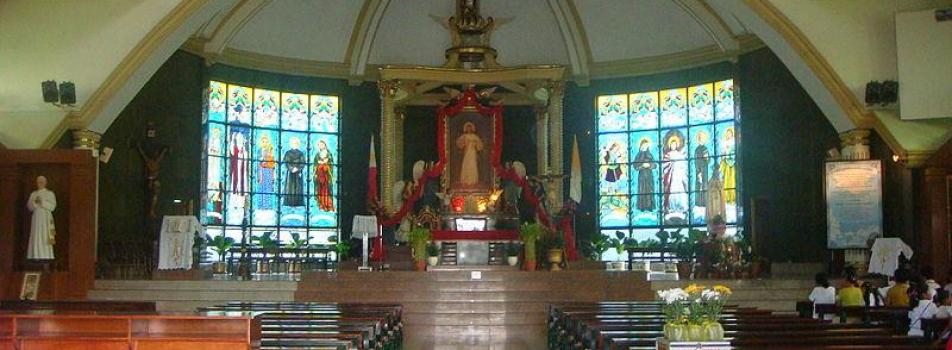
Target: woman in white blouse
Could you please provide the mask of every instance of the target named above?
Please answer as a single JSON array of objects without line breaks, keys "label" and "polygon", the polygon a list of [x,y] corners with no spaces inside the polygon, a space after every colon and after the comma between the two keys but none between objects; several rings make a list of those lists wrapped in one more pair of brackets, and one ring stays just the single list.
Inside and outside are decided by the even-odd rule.
[{"label": "woman in white blouse", "polygon": [[[819,273],[815,275],[815,283],[816,285],[809,296],[809,300],[813,302],[814,306],[814,312],[813,317],[817,319],[817,315],[815,311],[815,306],[818,304],[835,304],[836,300],[836,291],[834,287],[831,286],[825,273]],[[833,315],[827,314],[829,315],[825,315],[824,319],[829,320],[833,320]]]}]

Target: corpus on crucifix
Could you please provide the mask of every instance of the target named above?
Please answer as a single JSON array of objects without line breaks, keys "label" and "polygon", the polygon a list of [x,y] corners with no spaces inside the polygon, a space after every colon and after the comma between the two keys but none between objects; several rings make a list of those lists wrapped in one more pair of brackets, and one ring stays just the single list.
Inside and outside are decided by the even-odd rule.
[{"label": "corpus on crucifix", "polygon": [[169,150],[168,146],[158,143],[154,140],[156,135],[154,124],[149,121],[147,130],[146,139],[138,143],[137,148],[144,163],[146,186],[146,216],[151,219],[157,218],[156,209],[160,191],[158,180],[161,167],[161,162],[165,155]]}]

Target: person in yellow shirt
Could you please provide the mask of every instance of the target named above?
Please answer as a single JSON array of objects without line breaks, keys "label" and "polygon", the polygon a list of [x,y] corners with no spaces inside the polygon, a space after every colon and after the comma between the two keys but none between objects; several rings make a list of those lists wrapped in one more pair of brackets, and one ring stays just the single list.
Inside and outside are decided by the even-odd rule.
[{"label": "person in yellow shirt", "polygon": [[909,286],[907,274],[902,270],[898,270],[895,277],[896,285],[890,288],[886,296],[886,307],[909,307],[910,303],[908,292]]},{"label": "person in yellow shirt", "polygon": [[859,286],[856,277],[851,275],[852,276],[847,276],[847,284],[839,290],[837,298],[838,301],[841,306],[865,306],[862,289]]}]

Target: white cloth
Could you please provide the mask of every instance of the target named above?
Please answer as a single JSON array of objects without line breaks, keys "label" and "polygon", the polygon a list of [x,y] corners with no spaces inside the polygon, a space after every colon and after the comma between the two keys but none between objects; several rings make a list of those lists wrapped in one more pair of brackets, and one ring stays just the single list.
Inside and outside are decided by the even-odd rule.
[{"label": "white cloth", "polygon": [[192,252],[194,241],[194,235],[202,233],[203,229],[196,217],[192,216],[164,216],[160,232],[158,269],[162,270],[179,269],[190,269],[192,265]]},{"label": "white cloth", "polygon": [[909,336],[923,336],[924,332],[921,328],[921,320],[924,319],[933,318],[936,314],[938,310],[937,306],[930,300],[920,300],[918,305],[912,310],[907,313],[910,320],[910,325],[908,333]]},{"label": "white cloth", "polygon": [[935,317],[938,318],[948,318],[952,317],[952,306],[948,305],[943,305],[945,306],[939,306],[936,313]]},{"label": "white cloth", "polygon": [[378,225],[376,216],[355,215],[353,220],[352,231],[352,238],[356,239],[361,238],[363,234],[367,234],[369,238],[376,237],[378,234]]},{"label": "white cloth", "polygon": [[942,288],[939,284],[932,279],[927,279],[925,283],[929,290],[928,291],[928,295],[930,299],[934,299],[938,293],[938,290]]},{"label": "white cloth", "polygon": [[33,191],[28,199],[27,206],[32,213],[27,258],[39,260],[50,260],[54,259],[55,227],[52,214],[55,209],[57,204],[55,194],[46,188]]},{"label": "white cloth", "polygon": [[893,276],[898,267],[899,263],[898,258],[900,254],[904,255],[907,259],[911,259],[913,255],[912,249],[899,238],[877,238],[874,243],[871,250],[871,256],[868,271],[870,273],[876,273],[888,276]]},{"label": "white cloth", "polygon": [[[816,318],[818,316],[815,311],[815,304],[836,304],[836,288],[831,286],[829,287],[816,286],[812,291],[808,299],[814,303],[814,312],[813,317]],[[825,319],[829,320],[833,320],[833,315],[825,315]]]}]

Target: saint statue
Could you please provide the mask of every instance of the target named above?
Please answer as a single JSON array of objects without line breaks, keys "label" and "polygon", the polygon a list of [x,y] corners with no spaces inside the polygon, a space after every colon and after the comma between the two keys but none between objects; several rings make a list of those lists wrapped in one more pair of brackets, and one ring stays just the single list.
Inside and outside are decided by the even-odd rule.
[{"label": "saint statue", "polygon": [[688,171],[686,161],[687,156],[683,140],[683,134],[677,130],[671,130],[666,133],[664,138],[665,142],[663,152],[663,162],[662,166],[663,206],[665,213],[670,213],[685,212],[688,207]]},{"label": "saint statue", "polygon": [[719,169],[718,169],[723,182],[724,201],[728,204],[736,204],[736,193],[734,189],[736,188],[736,176],[734,159],[732,154],[734,147],[735,137],[733,128],[728,128],[725,132],[723,141],[724,149],[723,154],[728,156],[722,157],[718,165]]},{"label": "saint statue", "polygon": [[[274,147],[268,134],[263,133],[259,141],[259,150],[261,158],[259,165],[257,180],[258,183],[257,192],[266,193],[274,193],[275,172],[276,164],[274,154]],[[257,196],[258,209],[273,209],[270,196]]]},{"label": "saint statue", "polygon": [[479,154],[483,149],[483,141],[476,133],[476,126],[471,122],[466,122],[463,126],[463,133],[456,140],[456,147],[462,151],[462,160],[460,166],[460,183],[465,186],[471,186],[479,184]]},{"label": "saint statue", "polygon": [[305,164],[305,154],[300,150],[301,144],[299,137],[291,137],[288,145],[292,148],[285,152],[283,160],[287,169],[285,179],[285,190],[284,205],[291,207],[299,207],[304,206],[304,191],[303,172]]},{"label": "saint statue", "polygon": [[654,194],[655,193],[654,184],[653,170],[656,166],[654,162],[655,160],[649,149],[651,143],[648,138],[643,138],[639,143],[639,151],[634,160],[634,165],[638,171],[637,196],[636,207],[639,211],[646,212],[650,212],[655,210],[656,206]]},{"label": "saint statue", "polygon": [[694,161],[695,181],[694,188],[697,192],[694,201],[694,205],[698,207],[706,207],[705,188],[706,190],[709,179],[708,168],[710,164],[710,154],[706,145],[708,138],[707,132],[701,131],[696,136],[696,141],[698,145],[695,149],[694,154]]},{"label": "saint statue", "polygon": [[333,156],[324,140],[318,140],[317,151],[314,161],[315,165],[314,178],[316,196],[319,209],[326,212],[334,212],[335,210],[333,199]]},{"label": "saint statue", "polygon": [[37,176],[36,181],[37,189],[32,192],[27,203],[27,207],[32,213],[29,243],[27,254],[27,259],[36,260],[54,260],[55,229],[54,219],[52,214],[56,207],[56,198],[54,193],[46,188],[47,184],[47,179],[43,176]]}]

